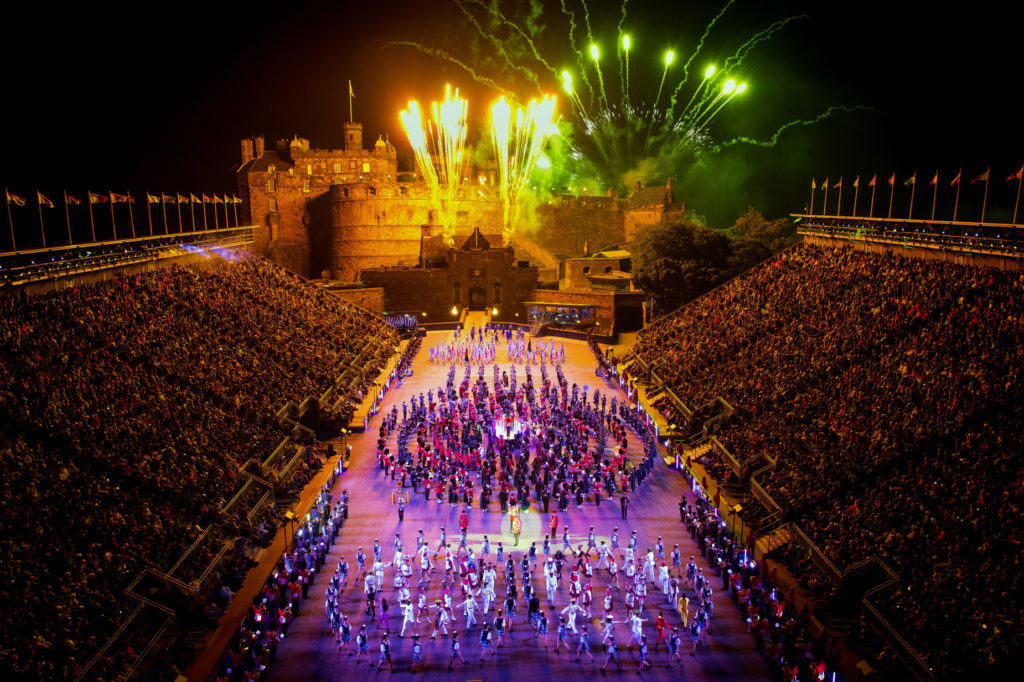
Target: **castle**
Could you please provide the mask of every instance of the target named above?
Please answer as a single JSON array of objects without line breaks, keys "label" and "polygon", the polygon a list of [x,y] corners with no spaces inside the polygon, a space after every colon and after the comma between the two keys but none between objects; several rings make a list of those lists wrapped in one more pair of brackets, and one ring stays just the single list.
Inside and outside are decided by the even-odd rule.
[{"label": "castle", "polygon": [[[268,150],[262,137],[241,140],[241,164],[237,172],[239,194],[254,230],[254,250],[302,276],[343,282],[382,281],[381,271],[449,266],[455,255],[442,244],[440,219],[426,187],[414,170],[400,170],[395,146],[380,136],[369,149],[364,147],[362,123],[344,122],[342,149],[312,149],[309,140],[297,136],[279,141]],[[628,199],[620,199],[614,189],[600,196],[552,193],[531,210],[531,230],[518,230],[513,252],[499,257],[491,245],[502,244],[502,203],[491,189],[495,180],[493,169],[468,167],[454,210],[456,218],[455,241],[468,252],[485,250],[510,268],[528,264],[541,282],[565,281],[566,261],[595,250],[628,243],[639,228],[685,212],[685,206],[675,200],[671,185],[636,188]],[[495,281],[463,286],[467,306],[470,292],[488,291],[482,303],[489,308],[495,301]],[[437,310],[453,307],[447,292],[433,292]],[[517,279],[503,300],[515,300],[524,285]],[[479,234],[486,249],[466,247],[472,235]],[[450,277],[444,277],[445,287],[455,287]]]}]

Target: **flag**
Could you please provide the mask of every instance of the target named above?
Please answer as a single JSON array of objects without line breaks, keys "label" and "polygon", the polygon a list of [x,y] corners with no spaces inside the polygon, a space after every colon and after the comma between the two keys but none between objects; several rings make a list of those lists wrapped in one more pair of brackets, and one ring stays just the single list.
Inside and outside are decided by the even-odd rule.
[{"label": "flag", "polygon": [[118,194],[111,192],[110,195],[110,199],[111,203],[126,203],[129,201],[129,197],[126,195]]},{"label": "flag", "polygon": [[12,203],[18,206],[25,206],[26,200],[23,198],[13,194],[9,191],[5,190],[6,196],[6,200],[8,204]]},{"label": "flag", "polygon": [[990,173],[990,168],[987,168],[986,171],[981,174],[972,180],[970,184],[972,185],[977,182],[982,181],[988,182]]},{"label": "flag", "polygon": [[870,187],[874,187],[876,186],[877,174],[874,174],[868,185]]},{"label": "flag", "polygon": [[821,189],[826,190],[828,189],[829,183],[828,177],[826,177],[825,181],[823,181],[821,188]]},{"label": "flag", "polygon": [[96,194],[88,191],[88,197],[90,204],[102,204],[108,202],[108,197],[105,195]]},{"label": "flag", "polygon": [[904,182],[904,186],[908,186],[915,185],[916,183],[916,170],[913,175],[908,179]]},{"label": "flag", "polygon": [[957,174],[953,180],[951,181],[950,186],[956,186],[960,184],[962,170],[959,170]]},{"label": "flag", "polygon": [[202,203],[200,198],[195,195],[190,193],[189,197],[192,204],[193,203]]},{"label": "flag", "polygon": [[81,200],[69,194],[65,191],[64,194],[66,204],[76,205],[81,205]]},{"label": "flag", "polygon": [[175,197],[170,195],[162,194],[161,195],[162,201],[166,204],[173,204],[175,200]]},{"label": "flag", "polygon": [[188,197],[183,196],[183,195],[179,193],[176,195],[176,199],[179,204],[184,203],[186,204],[190,202],[189,201]]},{"label": "flag", "polygon": [[40,206],[46,206],[50,208],[54,208],[53,202],[44,196],[37,190],[37,201]]},{"label": "flag", "polygon": [[1020,169],[1006,178],[1007,182],[1014,180],[1022,180],[1022,177],[1024,177],[1024,164]]},{"label": "flag", "polygon": [[354,92],[352,87],[351,80],[348,81],[349,91],[349,95],[351,98],[355,98]]},{"label": "flag", "polygon": [[232,198],[231,203],[235,204],[239,204],[243,202],[242,201],[239,197],[233,195]]},{"label": "flag", "polygon": [[213,203],[213,199],[212,199],[204,194],[202,194],[202,200],[204,204]]},{"label": "flag", "polygon": [[853,183],[853,187],[855,188],[859,188],[859,174],[855,179]]},{"label": "flag", "polygon": [[936,185],[937,187],[938,179],[938,169],[929,184],[932,185]]},{"label": "flag", "polygon": [[153,204],[159,204],[161,201],[160,197],[155,196],[148,193],[146,195],[148,203]]},{"label": "flag", "polygon": [[890,184],[890,186],[894,186],[896,177],[895,171],[891,176],[888,181],[888,184]]},{"label": "flag", "polygon": [[842,186],[842,177],[840,180],[833,184],[832,188],[834,189],[837,188],[841,188]]},{"label": "flag", "polygon": [[213,196],[213,203],[218,204],[218,203],[223,205],[224,201],[221,197],[218,197],[215,193]]},{"label": "flag", "polygon": [[817,189],[817,185],[815,179],[812,178],[812,183],[811,185],[813,190]]}]

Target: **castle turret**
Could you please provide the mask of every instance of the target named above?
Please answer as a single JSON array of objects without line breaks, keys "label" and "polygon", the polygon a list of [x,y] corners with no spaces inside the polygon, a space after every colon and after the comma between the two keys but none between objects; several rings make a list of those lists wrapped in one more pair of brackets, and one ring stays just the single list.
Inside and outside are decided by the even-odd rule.
[{"label": "castle turret", "polygon": [[258,136],[254,138],[254,158],[258,159],[262,157],[265,151],[264,140],[263,136]]},{"label": "castle turret", "polygon": [[346,122],[343,124],[344,136],[344,149],[349,152],[362,150],[363,144],[362,137],[363,131],[362,124],[358,122]]},{"label": "castle turret", "polygon": [[247,138],[241,140],[241,163],[243,165],[253,159],[253,141]]}]

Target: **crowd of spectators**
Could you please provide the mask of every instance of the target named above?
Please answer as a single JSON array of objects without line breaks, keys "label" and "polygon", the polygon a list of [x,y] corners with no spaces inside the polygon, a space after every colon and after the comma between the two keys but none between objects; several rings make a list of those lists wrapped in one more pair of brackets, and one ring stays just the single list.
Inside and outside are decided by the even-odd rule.
[{"label": "crowd of spectators", "polygon": [[3,543],[2,592],[6,606],[0,620],[0,669],[5,679],[63,679],[91,657],[119,625],[127,611],[122,591],[145,567],[166,571],[212,521],[240,484],[237,466],[251,458],[262,460],[285,435],[272,417],[283,402],[320,394],[374,338],[386,338],[367,363],[373,377],[393,347],[396,333],[377,319],[263,261],[245,257],[238,262],[209,259],[31,297],[0,296],[0,492],[0,535]]},{"label": "crowd of spectators", "polygon": [[718,437],[742,461],[756,455],[775,465],[757,480],[841,569],[875,554],[899,573],[898,588],[877,598],[884,613],[940,676],[1002,664],[1022,648],[1022,522],[1024,426],[1020,373],[1024,357],[1024,273],[845,249],[807,247],[787,253],[678,311],[642,333],[635,350],[647,365],[662,360],[659,374],[685,403],[700,406],[720,394],[737,408]]}]

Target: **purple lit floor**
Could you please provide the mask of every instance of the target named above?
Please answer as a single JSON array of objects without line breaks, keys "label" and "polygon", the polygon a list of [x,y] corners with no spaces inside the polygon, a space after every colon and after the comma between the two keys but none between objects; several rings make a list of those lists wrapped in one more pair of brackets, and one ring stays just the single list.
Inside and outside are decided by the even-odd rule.
[{"label": "purple lit floor", "polygon": [[[338,480],[332,494],[348,489],[352,496],[350,517],[302,608],[301,617],[293,621],[270,672],[270,680],[340,680],[358,676],[410,675],[411,640],[397,638],[403,622],[397,608],[391,608],[390,632],[395,673],[381,672],[337,650],[327,622],[324,605],[325,589],[342,554],[351,565],[349,584],[341,597],[342,610],[353,625],[353,643],[360,624],[366,622],[361,580],[356,581],[355,548],[362,546],[372,562],[371,545],[379,537],[385,562],[392,560],[394,534],[399,531],[407,552],[414,547],[417,530],[422,528],[432,547],[438,544],[440,524],[446,526],[457,544],[457,509],[423,500],[422,494],[412,496],[401,524],[391,503],[392,482],[377,468],[374,448],[380,416],[373,419],[367,433],[353,437],[354,454],[351,469]],[[604,570],[595,573],[593,620],[587,622],[595,661],[574,662],[577,637],[569,633],[570,650],[555,654],[536,644],[521,605],[512,631],[496,654],[480,663],[479,624],[461,637],[465,665],[456,662],[455,671],[447,671],[449,639],[429,640],[432,627],[425,620],[420,626],[428,678],[459,680],[511,680],[598,677],[605,658],[598,627],[608,576]],[[697,550],[679,519],[678,496],[690,493],[682,476],[658,459],[653,473],[632,497],[628,521],[621,521],[618,501],[594,505],[592,496],[580,511],[572,504],[559,525],[569,524],[573,545],[585,540],[589,525],[594,525],[599,539],[608,539],[613,527],[618,525],[622,545],[636,528],[642,549],[663,535],[667,556],[675,542],[680,545],[684,564]],[[668,655],[664,647],[650,656],[654,667],[642,673],[645,678],[665,680],[770,680],[769,666],[754,649],[753,641],[718,579],[713,577],[715,612],[704,643],[691,658],[689,641],[683,632],[683,661],[667,667]],[[443,331],[429,333],[414,364],[414,375],[386,395],[380,410],[444,383],[448,368],[428,363],[427,347],[444,337]],[[469,540],[479,556],[482,534],[489,535],[493,554],[500,539],[508,550],[513,541],[506,515],[498,513],[496,500],[493,512],[471,511]],[[563,366],[568,382],[599,387],[602,392],[614,390],[594,374],[593,354],[583,342],[565,341],[567,359]],[[645,632],[652,647],[656,637],[653,622],[662,608],[671,628],[681,622],[660,591],[651,586],[644,614]],[[548,517],[532,508],[524,514],[519,551],[542,539],[548,528]],[[617,674],[613,663],[605,676],[634,675],[638,666],[637,651],[620,648],[631,638],[627,624],[615,625],[623,671]],[[544,599],[543,574],[539,563],[532,581],[552,624],[559,615]],[[369,622],[371,663],[377,662],[381,630]],[[442,591],[436,569],[434,579],[426,585],[430,604]],[[557,598],[558,612],[568,603],[567,570]],[[615,619],[625,619],[621,592],[615,591]],[[499,567],[495,590],[500,599],[505,594],[504,572]],[[385,597],[394,597],[391,569],[385,571]],[[463,631],[466,620],[459,609],[454,625]],[[508,365],[503,346],[497,357],[504,370]],[[411,584],[414,601],[418,591],[418,569]],[[630,456],[638,455],[636,438],[630,438]],[[556,639],[553,625],[549,637],[552,648]],[[484,377],[490,381],[492,370],[488,367]],[[534,381],[539,381],[539,370],[534,367]],[[708,568],[698,556],[698,565]],[[494,618],[493,606],[487,622]]]}]

